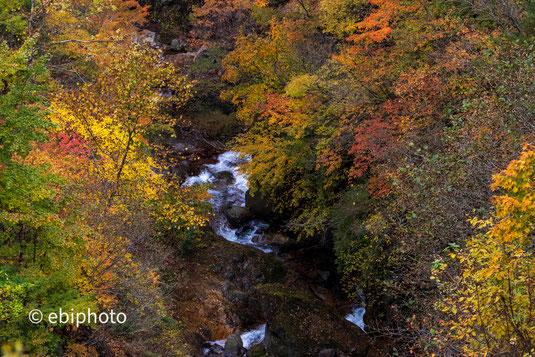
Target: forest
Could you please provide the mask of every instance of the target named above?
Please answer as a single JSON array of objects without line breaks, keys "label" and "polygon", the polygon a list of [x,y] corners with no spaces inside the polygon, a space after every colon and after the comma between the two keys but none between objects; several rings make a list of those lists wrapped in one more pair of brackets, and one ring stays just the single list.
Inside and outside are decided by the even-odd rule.
[{"label": "forest", "polygon": [[[37,356],[245,356],[249,357],[354,356],[535,356],[535,3],[531,0],[0,0],[0,344],[2,357]],[[114,312],[124,320],[107,320]]]}]

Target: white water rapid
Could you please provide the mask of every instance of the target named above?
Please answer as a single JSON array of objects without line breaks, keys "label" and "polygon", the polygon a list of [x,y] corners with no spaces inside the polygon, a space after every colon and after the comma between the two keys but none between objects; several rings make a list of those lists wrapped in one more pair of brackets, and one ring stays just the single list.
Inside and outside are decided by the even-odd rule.
[{"label": "white water rapid", "polygon": [[[263,324],[255,329],[245,332],[240,335],[243,343],[243,347],[248,350],[251,347],[263,342],[265,335],[266,324]],[[209,342],[210,346],[216,345],[220,346],[224,348],[226,340],[227,339],[217,340],[218,341]],[[204,354],[207,355],[210,351],[210,347],[204,349]]]},{"label": "white water rapid", "polygon": [[[232,226],[224,213],[233,206],[245,207],[245,198],[248,187],[248,180],[246,175],[239,168],[250,159],[246,156],[240,156],[240,152],[228,151],[219,155],[215,164],[206,164],[199,175],[187,178],[183,185],[188,186],[203,184],[211,184],[208,191],[211,195],[210,201],[213,206],[213,215],[210,220],[210,225],[218,235],[230,241],[260,249],[264,252],[272,252],[272,248],[268,245],[252,241],[254,237],[262,234],[269,226],[266,222],[256,219],[249,220],[237,227]],[[262,342],[265,336],[266,325],[264,324],[255,329],[240,334],[245,350]],[[357,306],[344,318],[364,330],[365,326],[363,319],[365,312],[363,307]],[[215,348],[222,352],[226,339],[206,342],[204,351],[204,355],[213,355]]]},{"label": "white water rapid", "polygon": [[365,326],[363,318],[366,311],[365,308],[361,307],[354,307],[350,313],[345,316],[345,319],[356,325],[362,329],[365,333]]},{"label": "white water rapid", "polygon": [[245,207],[245,196],[248,189],[248,182],[247,177],[244,173],[240,171],[239,166],[245,163],[249,158],[245,156],[240,157],[240,153],[232,151],[228,151],[219,155],[217,163],[213,164],[207,164],[199,175],[190,177],[182,185],[189,186],[209,183],[213,186],[208,191],[212,196],[210,200],[214,209],[214,215],[211,220],[210,223],[216,233],[227,240],[254,247],[265,252],[272,252],[272,249],[267,245],[253,242],[253,237],[262,234],[269,224],[256,219],[251,220],[241,227],[233,228],[223,212],[233,206]]}]

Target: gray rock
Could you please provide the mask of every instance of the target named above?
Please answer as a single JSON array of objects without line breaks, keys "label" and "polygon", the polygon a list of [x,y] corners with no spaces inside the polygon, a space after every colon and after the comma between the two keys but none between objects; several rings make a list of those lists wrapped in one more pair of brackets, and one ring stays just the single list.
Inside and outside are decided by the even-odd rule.
[{"label": "gray rock", "polygon": [[297,287],[289,287],[282,284],[265,284],[258,287],[264,317],[266,318],[266,331],[263,343],[269,356],[281,357],[317,356],[318,352],[323,350],[327,346],[331,346],[336,340],[337,354],[359,357],[365,357],[371,343],[369,337],[357,327],[349,326],[347,321],[342,318],[330,307],[307,290],[303,290]]},{"label": "gray rock", "polygon": [[319,275],[321,279],[322,280],[326,282],[328,281],[330,276],[330,272],[328,271],[319,271]]},{"label": "gray rock", "polygon": [[177,153],[184,156],[197,155],[202,151],[202,148],[192,143],[179,143],[181,142],[173,144],[173,151]]},{"label": "gray rock", "polygon": [[335,349],[326,349],[321,351],[320,350],[319,357],[337,357],[337,353]]},{"label": "gray rock", "polygon": [[158,46],[157,37],[156,33],[152,31],[148,30],[144,30],[140,31],[134,40],[137,43],[141,43],[139,44],[145,43],[152,47],[156,47]]},{"label": "gray rock", "polygon": [[251,218],[251,213],[248,208],[239,206],[234,206],[224,212],[224,214],[227,218],[230,224],[234,227],[238,227],[242,225]]},{"label": "gray rock", "polygon": [[175,51],[180,52],[181,52],[185,51],[186,45],[187,44],[183,41],[179,39],[173,39],[171,42],[170,48]]},{"label": "gray rock", "polygon": [[240,335],[238,334],[231,334],[226,340],[224,350],[225,354],[227,354],[231,356],[240,356],[242,352],[243,346],[243,342]]},{"label": "gray rock", "polygon": [[219,356],[223,355],[224,351],[223,347],[219,346],[221,345],[214,344],[212,345],[208,345],[208,346],[203,348],[205,356]]},{"label": "gray rock", "polygon": [[228,171],[224,171],[220,172],[217,172],[215,175],[216,179],[221,180],[222,180],[226,183],[231,184],[234,182],[234,175],[232,172]]}]

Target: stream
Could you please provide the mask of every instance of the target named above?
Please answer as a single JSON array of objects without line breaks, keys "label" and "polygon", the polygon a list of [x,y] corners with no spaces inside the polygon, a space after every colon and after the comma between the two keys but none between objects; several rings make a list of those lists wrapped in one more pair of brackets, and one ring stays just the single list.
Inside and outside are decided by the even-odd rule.
[{"label": "stream", "polygon": [[[188,177],[182,185],[187,186],[209,184],[208,191],[211,195],[210,202],[213,206],[213,215],[210,220],[210,224],[215,233],[229,241],[253,247],[267,253],[273,253],[275,248],[267,244],[255,242],[255,238],[263,234],[269,226],[268,222],[252,217],[246,219],[237,227],[232,225],[225,214],[231,207],[245,207],[245,199],[248,188],[248,180],[246,174],[241,171],[239,167],[251,159],[234,151],[228,151],[218,155],[216,164],[205,164],[199,175]],[[257,328],[240,334],[245,350],[264,341],[266,324],[261,324]],[[351,311],[344,318],[364,330],[364,324],[363,317],[366,310],[360,306],[354,306]],[[208,346],[224,348],[226,339],[208,342]],[[211,347],[203,349],[205,355],[209,354]]]},{"label": "stream", "polygon": [[250,158],[245,156],[241,158],[239,152],[228,151],[218,155],[218,161],[214,164],[207,164],[199,175],[190,177],[182,185],[189,186],[197,184],[211,184],[211,188],[208,191],[211,195],[210,203],[213,205],[214,215],[210,220],[210,224],[213,230],[220,236],[230,241],[254,247],[266,253],[272,252],[273,248],[268,245],[254,242],[253,238],[263,233],[269,226],[269,224],[259,219],[250,219],[242,226],[237,228],[233,228],[224,213],[228,209],[235,206],[245,207],[245,198],[248,187],[248,181],[246,175],[238,168]]}]

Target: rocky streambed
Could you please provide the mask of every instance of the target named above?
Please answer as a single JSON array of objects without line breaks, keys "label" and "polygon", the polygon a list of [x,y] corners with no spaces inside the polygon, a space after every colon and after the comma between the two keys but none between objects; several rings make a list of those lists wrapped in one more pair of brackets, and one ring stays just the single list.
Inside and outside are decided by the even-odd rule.
[{"label": "rocky streambed", "polygon": [[174,298],[176,302],[175,317],[184,323],[187,333],[186,339],[193,356],[380,356],[372,338],[364,332],[364,307],[351,305],[335,287],[333,275],[325,266],[332,266],[332,261],[321,263],[322,247],[300,252],[299,247],[289,247],[288,236],[270,226],[270,220],[265,218],[270,209],[248,194],[247,176],[238,168],[249,159],[229,150],[218,155],[214,162],[205,164],[197,175],[187,178],[183,185],[209,185],[214,213],[201,245],[192,255],[180,258],[172,263],[182,274],[174,287]]}]

